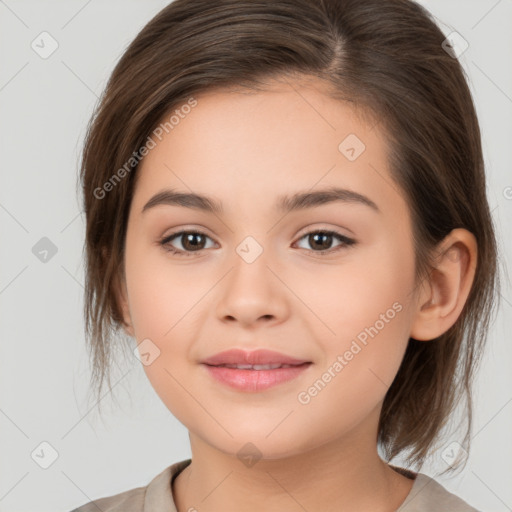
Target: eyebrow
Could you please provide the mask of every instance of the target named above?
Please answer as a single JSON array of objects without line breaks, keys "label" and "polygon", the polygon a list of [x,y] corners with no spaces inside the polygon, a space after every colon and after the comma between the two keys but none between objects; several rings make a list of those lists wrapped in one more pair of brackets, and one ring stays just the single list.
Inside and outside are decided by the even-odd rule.
[{"label": "eyebrow", "polygon": [[[334,187],[312,192],[308,191],[298,192],[290,196],[285,195],[279,196],[276,207],[280,212],[290,212],[324,205],[335,202],[355,203],[365,205],[377,212],[381,212],[377,204],[367,197],[354,191],[341,188]],[[224,210],[222,204],[213,198],[205,195],[181,192],[171,189],[165,189],[154,195],[143,207],[141,213],[143,213],[159,205],[167,205],[184,207],[217,214],[222,214]]]}]

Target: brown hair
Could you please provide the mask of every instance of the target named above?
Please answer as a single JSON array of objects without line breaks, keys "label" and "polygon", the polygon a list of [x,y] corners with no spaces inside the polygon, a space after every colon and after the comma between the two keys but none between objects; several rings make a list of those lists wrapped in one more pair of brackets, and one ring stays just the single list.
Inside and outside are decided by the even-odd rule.
[{"label": "brown hair", "polygon": [[463,442],[467,452],[471,429],[471,383],[485,344],[493,305],[498,298],[497,246],[487,199],[480,131],[472,98],[460,63],[441,47],[445,37],[425,8],[409,0],[176,0],[159,12],[132,41],[117,64],[89,124],[84,147],[80,176],[87,222],[86,239],[85,332],[93,364],[92,382],[100,395],[105,378],[111,389],[110,368],[115,339],[120,332],[122,318],[115,294],[115,283],[123,273],[123,254],[128,215],[135,184],[137,165],[147,139],[164,115],[202,91],[232,87],[265,88],[265,80],[282,77],[316,77],[324,80],[335,99],[351,101],[378,121],[390,144],[389,163],[393,178],[407,200],[412,214],[417,279],[429,275],[436,245],[453,229],[463,227],[475,235],[478,246],[476,273],[471,291],[457,322],[445,333],[429,343],[410,339],[401,367],[386,395],[380,417],[378,439],[388,460],[408,451],[407,463],[423,463],[461,399],[466,398],[466,430]]}]

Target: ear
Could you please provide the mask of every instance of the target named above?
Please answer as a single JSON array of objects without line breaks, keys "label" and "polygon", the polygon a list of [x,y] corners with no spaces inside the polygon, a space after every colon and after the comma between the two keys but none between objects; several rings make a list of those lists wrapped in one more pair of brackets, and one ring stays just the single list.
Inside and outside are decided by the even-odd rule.
[{"label": "ear", "polygon": [[115,300],[122,317],[123,330],[130,336],[135,337],[129,308],[128,297],[124,269],[122,265],[115,277],[113,284]]},{"label": "ear", "polygon": [[448,331],[456,322],[464,306],[472,286],[476,269],[477,255],[477,243],[473,234],[466,229],[458,228],[451,231],[436,248],[436,256],[430,276],[424,281],[418,295],[417,308],[411,327],[410,337],[417,340],[426,341],[434,339]]}]

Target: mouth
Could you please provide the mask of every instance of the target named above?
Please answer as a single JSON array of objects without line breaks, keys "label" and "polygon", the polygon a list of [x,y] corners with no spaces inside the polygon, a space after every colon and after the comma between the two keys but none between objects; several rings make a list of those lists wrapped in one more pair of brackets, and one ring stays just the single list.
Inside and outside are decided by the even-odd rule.
[{"label": "mouth", "polygon": [[242,370],[254,370],[258,371],[267,370],[273,370],[283,368],[291,368],[308,364],[312,363],[293,364],[295,365],[289,364],[281,364],[277,363],[275,364],[260,364],[256,365],[244,364],[230,364],[210,365],[207,366],[213,366],[219,368],[228,368]]},{"label": "mouth", "polygon": [[309,362],[297,365],[203,365],[206,369],[209,375],[217,382],[232,389],[243,392],[249,392],[254,393],[261,392],[293,380],[303,374],[313,364]]},{"label": "mouth", "polygon": [[260,392],[292,380],[303,374],[313,363],[309,361],[297,359],[274,351],[260,350],[250,352],[236,349],[220,353],[200,363],[215,381],[234,390],[253,393]]},{"label": "mouth", "polygon": [[261,349],[250,351],[239,349],[231,349],[216,354],[200,362],[212,366],[219,366],[242,369],[265,370],[271,370],[286,367],[296,366],[312,362],[305,359],[299,359],[273,350]]}]

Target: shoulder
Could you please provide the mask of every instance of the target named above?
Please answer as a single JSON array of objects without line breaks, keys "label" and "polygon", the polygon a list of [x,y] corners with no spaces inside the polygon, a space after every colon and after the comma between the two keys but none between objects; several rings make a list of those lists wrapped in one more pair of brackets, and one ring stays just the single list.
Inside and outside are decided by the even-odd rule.
[{"label": "shoulder", "polygon": [[111,496],[99,498],[72,510],[71,512],[98,512],[98,510],[105,512],[142,512],[144,509],[144,502],[146,487],[138,487]]},{"label": "shoulder", "polygon": [[397,512],[429,512],[433,510],[441,512],[479,512],[479,511],[457,496],[449,491],[434,479],[422,473],[418,473],[412,488],[409,494]]},{"label": "shoulder", "polygon": [[171,482],[174,477],[183,469],[190,464],[191,459],[187,459],[175,463],[166,468],[151,480],[148,485],[135,488],[110,496],[102,497],[86,503],[69,512],[98,512],[98,510],[105,512],[172,512],[176,510],[172,494]]}]

